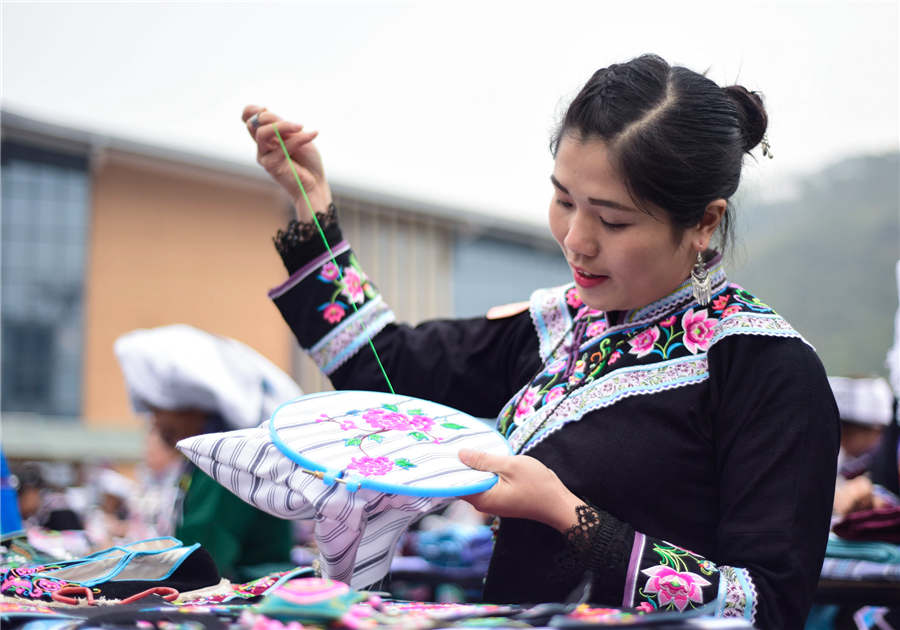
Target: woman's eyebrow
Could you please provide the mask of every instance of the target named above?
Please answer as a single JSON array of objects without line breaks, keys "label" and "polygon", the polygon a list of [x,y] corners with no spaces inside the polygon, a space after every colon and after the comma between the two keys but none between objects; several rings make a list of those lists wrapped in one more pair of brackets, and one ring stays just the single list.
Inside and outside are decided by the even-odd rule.
[{"label": "woman's eyebrow", "polygon": [[[592,205],[602,206],[625,211],[635,211],[635,208],[618,203],[614,201],[589,197],[588,202]],[[565,187],[551,174],[550,179],[553,185],[563,193],[569,195],[569,190]]]}]

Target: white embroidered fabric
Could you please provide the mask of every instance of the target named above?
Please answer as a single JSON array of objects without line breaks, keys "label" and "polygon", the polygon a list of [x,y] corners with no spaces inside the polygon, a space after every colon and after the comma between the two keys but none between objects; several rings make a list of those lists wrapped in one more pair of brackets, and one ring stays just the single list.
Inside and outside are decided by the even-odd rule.
[{"label": "white embroidered fabric", "polygon": [[[505,455],[511,453],[504,438],[479,420],[451,408],[414,398],[371,392],[331,392],[303,397],[281,406],[270,421],[256,428],[197,436],[178,442],[178,448],[201,469],[245,501],[273,515],[288,519],[313,519],[323,575],[363,589],[387,575],[398,540],[412,522],[456,497],[485,489],[494,483],[495,475],[465,467],[456,455],[462,447]],[[312,474],[313,470],[323,473],[325,481]]]}]

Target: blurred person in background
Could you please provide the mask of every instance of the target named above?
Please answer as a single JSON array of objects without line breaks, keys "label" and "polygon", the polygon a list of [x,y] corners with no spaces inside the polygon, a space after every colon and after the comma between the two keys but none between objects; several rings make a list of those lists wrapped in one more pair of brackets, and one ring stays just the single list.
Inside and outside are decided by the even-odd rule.
[{"label": "blurred person in background", "polygon": [[148,427],[145,442],[145,456],[137,471],[137,490],[130,503],[132,513],[131,524],[132,538],[137,539],[174,535],[176,501],[178,494],[178,481],[182,472],[183,458],[179,452],[165,443],[156,425],[152,422]]},{"label": "blurred person in background", "polygon": [[[170,451],[179,440],[199,434],[254,427],[267,419],[279,404],[301,395],[301,390],[284,372],[254,350],[233,339],[216,336],[185,324],[131,331],[115,341],[115,353],[119,361],[132,407],[138,413],[150,416],[152,440],[160,440]],[[241,582],[293,566],[290,556],[293,540],[291,523],[265,513],[246,503],[182,458],[173,522],[174,536],[186,544],[199,543],[210,552],[222,576]],[[151,450],[152,457],[160,457],[160,450]]]},{"label": "blurred person in background", "polygon": [[96,549],[104,549],[114,545],[130,542],[141,538],[131,536],[130,523],[131,510],[129,505],[136,492],[136,485],[131,479],[109,468],[100,468],[91,483],[94,491],[94,503],[85,513],[85,528],[89,538]]},{"label": "blurred person in background", "polygon": [[838,473],[834,504],[835,514],[840,515],[884,505],[885,500],[875,493],[872,482],[868,474],[881,441],[884,430],[890,425],[893,414],[893,396],[888,382],[882,378],[869,378],[829,377],[829,382],[837,404],[841,422],[841,439],[838,460]]},{"label": "blurred person in background", "polygon": [[40,464],[36,462],[27,462],[11,469],[18,481],[17,491],[19,512],[25,527],[39,527],[51,530],[83,530],[84,524],[81,515],[72,508],[63,490],[48,483]]}]

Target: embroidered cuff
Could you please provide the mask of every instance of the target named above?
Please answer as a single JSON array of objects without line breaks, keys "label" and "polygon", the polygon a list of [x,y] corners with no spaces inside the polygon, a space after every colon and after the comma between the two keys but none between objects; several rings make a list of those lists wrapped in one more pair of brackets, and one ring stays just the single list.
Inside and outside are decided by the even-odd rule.
[{"label": "embroidered cuff", "polygon": [[[288,272],[293,274],[310,260],[323,252],[327,251],[315,222],[302,222],[292,219],[285,230],[279,230],[273,238],[273,242]],[[328,243],[332,247],[343,239],[337,222],[336,207],[332,202],[325,212],[316,213],[316,219],[324,232]]]},{"label": "embroidered cuff", "polygon": [[589,505],[581,505],[576,508],[577,523],[565,533],[566,545],[564,550],[557,559],[557,572],[571,581],[573,576],[583,576],[588,570],[593,573],[591,601],[608,604],[614,603],[622,599],[623,585],[623,577],[626,573],[634,532],[631,526],[604,511]]},{"label": "embroidered cuff", "polygon": [[747,569],[737,567],[721,566],[719,570],[719,580],[717,604],[715,614],[720,617],[736,617],[748,620],[752,624],[756,622],[758,600],[756,588]]},{"label": "embroidered cuff", "polygon": [[269,294],[296,336],[301,347],[306,349],[326,375],[334,371],[389,323],[394,322],[395,316],[384,303],[379,294],[362,269],[355,255],[346,241],[339,241],[333,245],[330,253],[324,249],[303,263],[285,283],[271,290]]},{"label": "embroidered cuff", "polygon": [[329,375],[339,367],[358,351],[369,343],[372,338],[386,326],[396,320],[394,314],[383,301],[379,294],[375,297],[309,349],[308,353],[324,374]]},{"label": "embroidered cuff", "polygon": [[707,613],[712,614],[712,602],[716,602],[720,592],[720,578],[719,569],[714,563],[690,551],[660,540],[647,537],[640,533],[636,533],[626,576],[623,604],[647,609],[682,612],[705,607],[710,609]]}]

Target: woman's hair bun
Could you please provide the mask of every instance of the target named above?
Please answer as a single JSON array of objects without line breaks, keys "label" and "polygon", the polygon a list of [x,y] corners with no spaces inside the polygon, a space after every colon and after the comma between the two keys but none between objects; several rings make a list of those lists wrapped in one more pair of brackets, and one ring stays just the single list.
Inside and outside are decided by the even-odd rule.
[{"label": "woman's hair bun", "polygon": [[764,104],[761,95],[757,92],[752,92],[739,85],[733,85],[723,88],[737,105],[741,120],[741,127],[744,140],[744,150],[749,151],[755,147],[762,141],[767,129],[768,119]]}]

